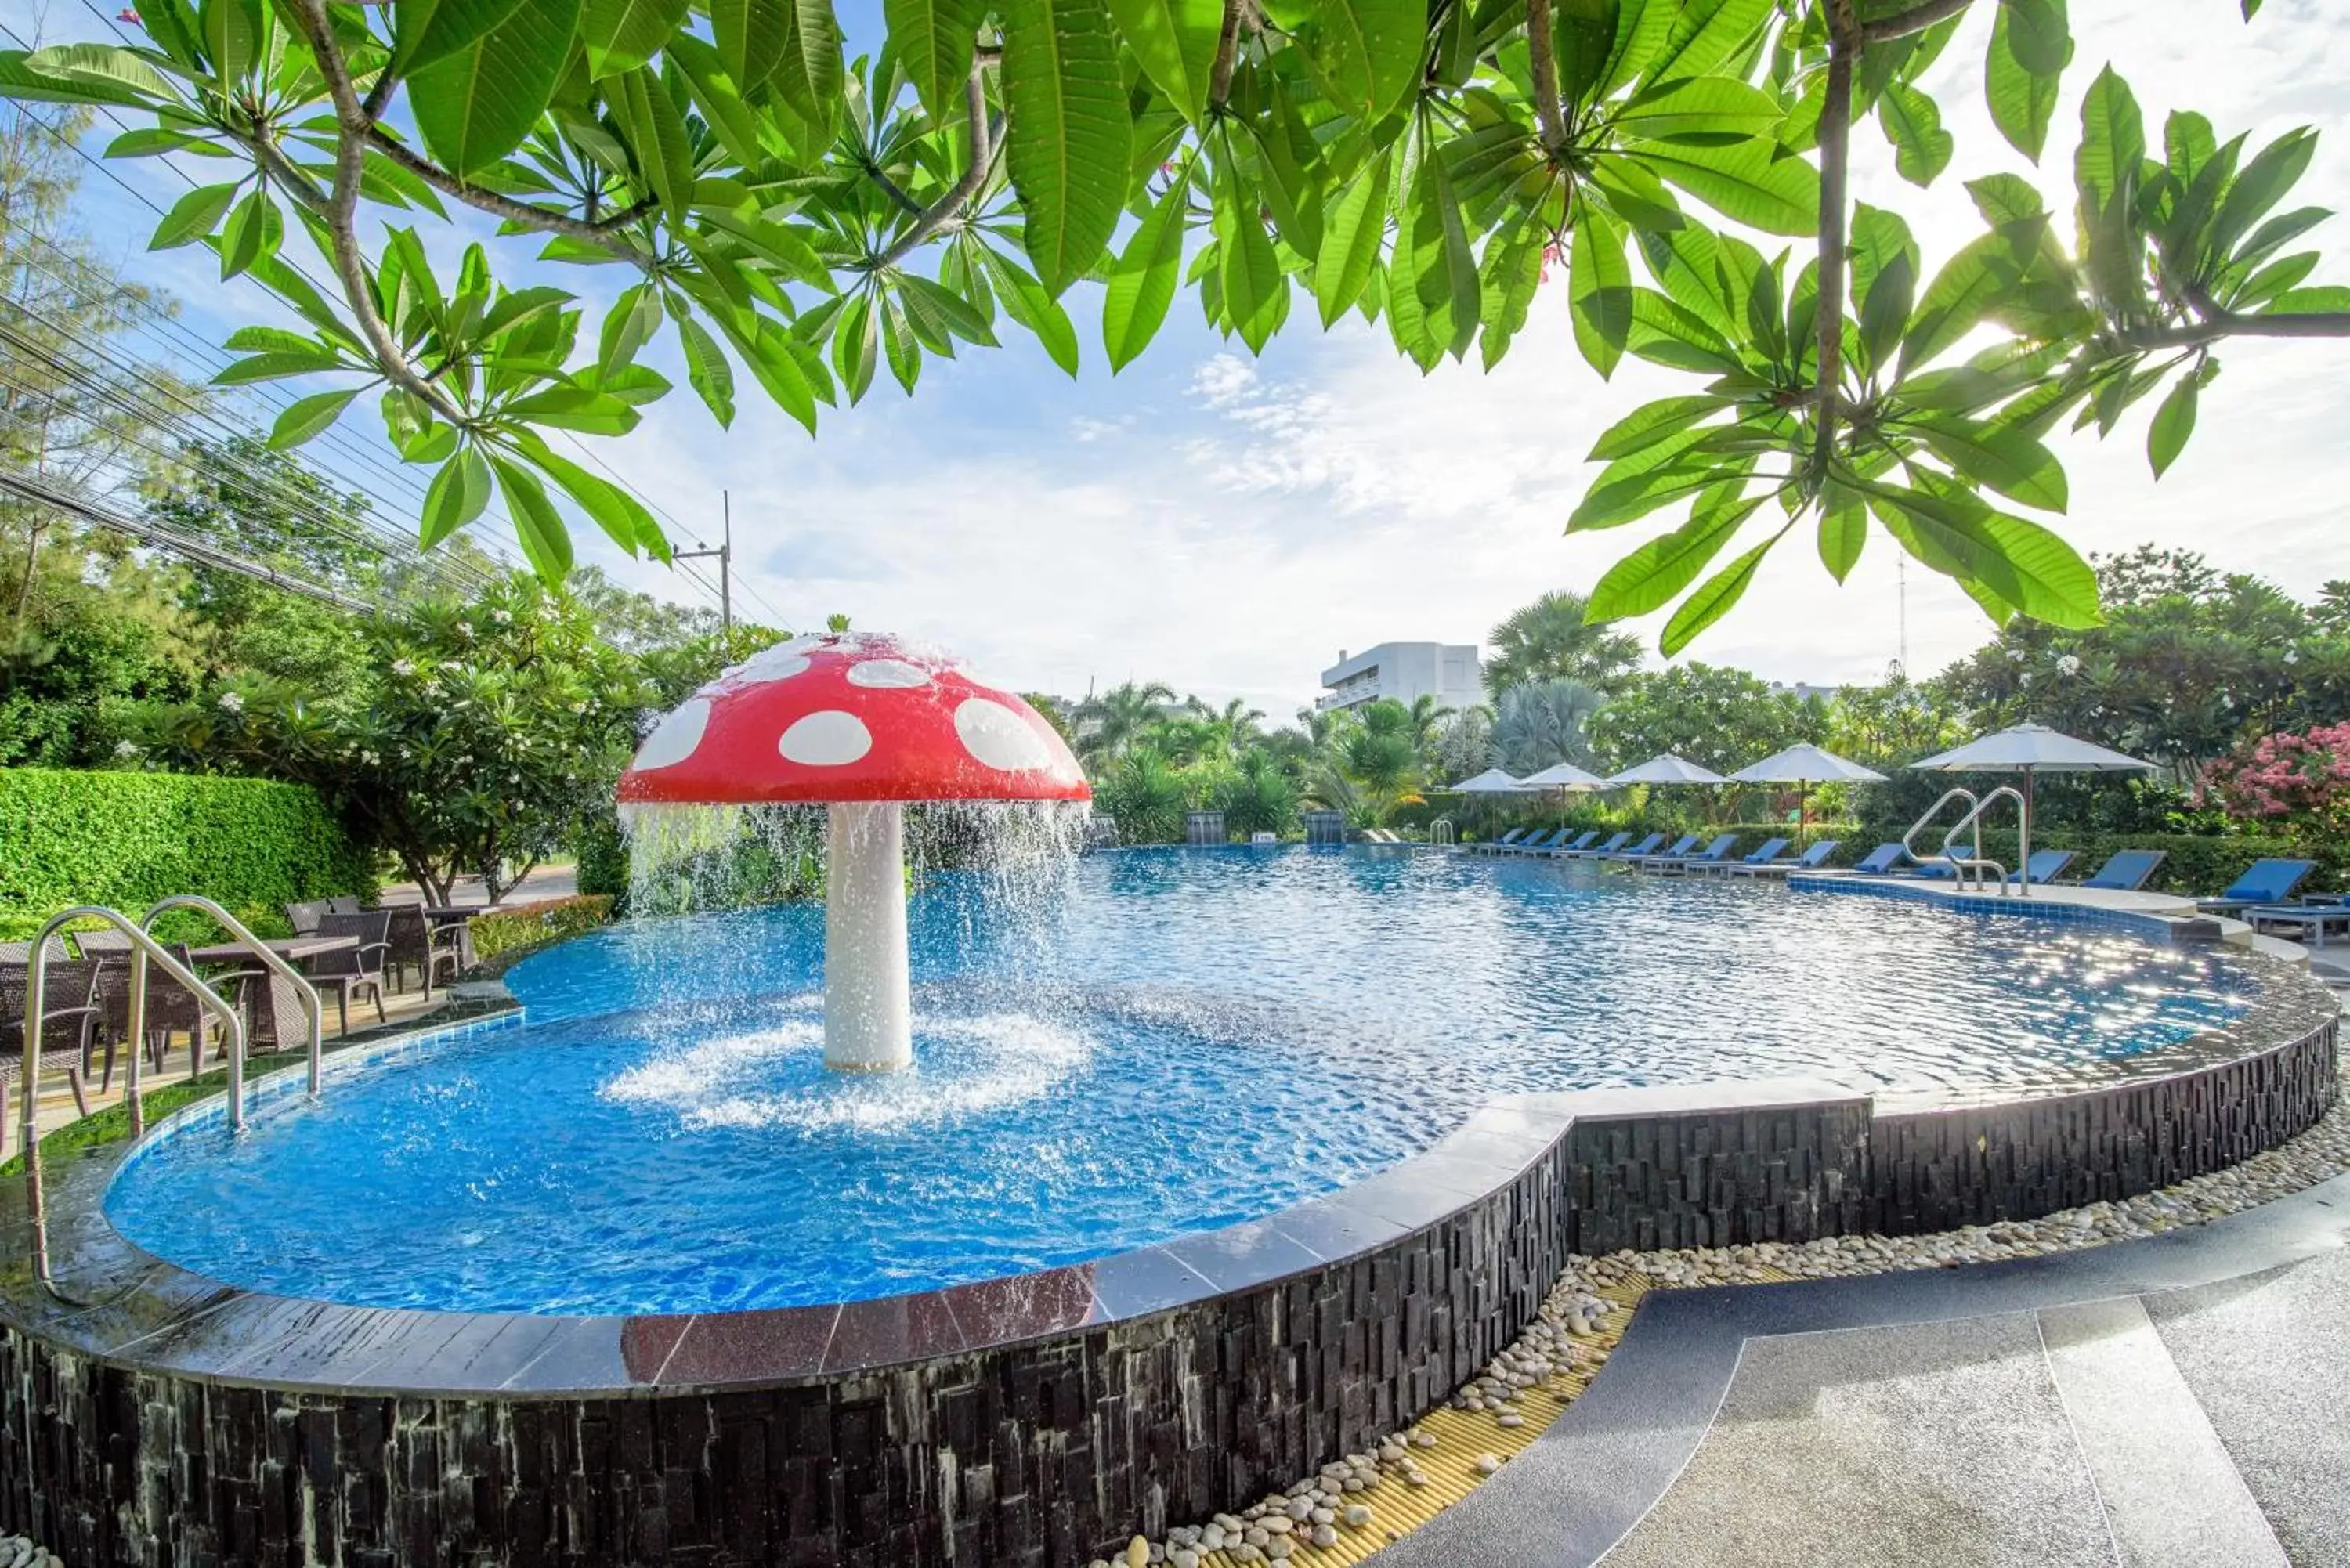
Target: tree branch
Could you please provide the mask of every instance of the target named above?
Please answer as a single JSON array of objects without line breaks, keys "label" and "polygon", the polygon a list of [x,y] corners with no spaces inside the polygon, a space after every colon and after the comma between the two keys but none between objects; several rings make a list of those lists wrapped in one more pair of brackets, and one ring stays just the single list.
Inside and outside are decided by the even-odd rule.
[{"label": "tree branch", "polygon": [[1208,99],[1211,111],[1221,110],[1224,106],[1236,62],[1241,13],[1247,0],[1225,0],[1222,26],[1210,79]]},{"label": "tree branch", "polygon": [[1948,21],[1974,4],[1974,0],[1925,0],[1925,5],[1915,5],[1905,12],[1894,12],[1891,16],[1880,16],[1861,27],[1861,40],[1877,45],[1925,31],[1939,21]]},{"label": "tree branch", "polygon": [[1535,118],[1540,139],[1546,151],[1555,152],[1565,145],[1567,134],[1561,106],[1553,31],[1551,0],[1525,0]]},{"label": "tree branch", "polygon": [[348,304],[378,364],[390,384],[419,399],[438,417],[456,426],[466,422],[464,413],[415,370],[377,309],[353,223],[371,125],[335,41],[324,0],[295,0],[291,7],[314,55],[335,108],[339,130],[332,192],[320,216],[330,233],[332,257]]},{"label": "tree branch", "polygon": [[1869,22],[1862,29],[1862,40],[1866,43],[1882,43],[1923,31],[1968,9],[1974,0],[1925,0],[1911,9]]},{"label": "tree branch", "polygon": [[520,201],[470,184],[412,150],[372,122],[367,131],[366,143],[431,186],[481,212],[542,232],[556,234],[597,246],[641,267],[650,266],[650,258],[619,231],[661,206],[658,197],[648,197],[603,219],[591,221]]},{"label": "tree branch", "polygon": [[1846,254],[1846,205],[1853,66],[1862,46],[1855,0],[1826,0],[1830,50],[1825,99],[1816,134],[1821,158],[1821,217],[1818,235],[1814,470],[1824,480],[1834,448],[1842,370],[1842,341],[1848,265]]},{"label": "tree branch", "polygon": [[2263,337],[2298,339],[2350,337],[2350,312],[2318,312],[2303,314],[2244,316],[2222,311],[2201,320],[2168,327],[2135,329],[2119,335],[2116,341],[2132,351],[2156,351],[2168,348],[2198,348],[2232,337]]},{"label": "tree branch", "polygon": [[993,156],[983,67],[975,62],[966,84],[966,109],[971,147],[968,166],[953,186],[930,205],[900,236],[873,259],[873,270],[892,266],[920,246],[959,213],[984,182]]}]

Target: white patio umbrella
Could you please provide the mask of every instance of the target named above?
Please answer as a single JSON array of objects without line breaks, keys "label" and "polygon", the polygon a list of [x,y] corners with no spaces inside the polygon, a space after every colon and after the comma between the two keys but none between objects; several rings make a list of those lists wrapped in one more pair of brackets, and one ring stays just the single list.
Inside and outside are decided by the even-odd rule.
[{"label": "white patio umbrella", "polygon": [[1807,742],[1795,744],[1730,775],[1731,783],[1796,783],[1799,786],[1798,837],[1804,836],[1809,787],[1815,783],[1886,783],[1886,775]]},{"label": "white patio umbrella", "polygon": [[1535,793],[1537,786],[1532,786],[1496,766],[1451,786],[1454,792],[1468,794],[1485,794],[1492,795]]},{"label": "white patio umbrella", "polygon": [[1728,782],[1723,776],[1668,752],[1611,776],[1603,782],[1611,787],[1639,784],[1719,784]]},{"label": "white patio umbrella", "polygon": [[1920,771],[2019,773],[2022,779],[2018,873],[2023,896],[2030,897],[2030,879],[2024,873],[2030,858],[2034,775],[2041,772],[2095,772],[2153,771],[2157,764],[2027,722],[1909,764]]},{"label": "white patio umbrella", "polygon": [[1597,776],[1565,762],[1560,762],[1528,776],[1520,782],[1526,787],[1553,788],[1565,790],[1596,790],[1606,787],[1606,782]]}]

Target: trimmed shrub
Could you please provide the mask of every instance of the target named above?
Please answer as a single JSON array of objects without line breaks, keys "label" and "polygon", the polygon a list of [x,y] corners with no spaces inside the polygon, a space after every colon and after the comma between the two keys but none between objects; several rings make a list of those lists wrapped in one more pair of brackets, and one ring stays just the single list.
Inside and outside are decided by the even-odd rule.
[{"label": "trimmed shrub", "polygon": [[630,875],[629,849],[615,817],[602,815],[583,825],[575,836],[576,884],[578,893],[620,899],[627,894]]},{"label": "trimmed shrub", "polygon": [[59,908],[81,902],[112,907],[135,915],[161,898],[178,893],[202,893],[234,911],[275,912],[285,903],[341,894],[373,895],[379,885],[371,857],[355,846],[316,794],[306,786],[258,779],[120,771],[0,769],[0,923],[35,925]]},{"label": "trimmed shrub", "polygon": [[488,911],[472,918],[468,923],[478,965],[495,973],[530,952],[590,931],[608,923],[614,901],[608,895],[583,895]]}]

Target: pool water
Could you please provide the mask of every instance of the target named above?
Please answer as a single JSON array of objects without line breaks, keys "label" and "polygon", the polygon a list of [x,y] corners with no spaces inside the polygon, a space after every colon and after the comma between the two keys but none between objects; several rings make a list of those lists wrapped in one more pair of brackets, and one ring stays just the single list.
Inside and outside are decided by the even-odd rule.
[{"label": "pool water", "polygon": [[364,1067],[314,1102],[296,1094],[258,1107],[242,1138],[215,1125],[156,1140],[123,1168],[106,1206],[124,1235],[185,1267],[246,1287],[367,1305],[585,1314],[740,1309],[859,1299],[1065,1264],[1263,1215],[1362,1178],[1430,1146],[1490,1096],[1523,1091],[1802,1075],[1849,1085],[2055,1088],[2091,1081],[2104,1062],[2199,1034],[2241,1009],[2251,980],[2225,956],[2022,915],[1981,916],[1920,903],[1448,856],[1291,849],[1095,854],[1027,881],[960,873],[935,878],[911,907],[918,1065],[899,1075],[835,1076],[821,1068],[821,908],[799,905],[616,928],[528,960],[508,977],[532,1023]]}]

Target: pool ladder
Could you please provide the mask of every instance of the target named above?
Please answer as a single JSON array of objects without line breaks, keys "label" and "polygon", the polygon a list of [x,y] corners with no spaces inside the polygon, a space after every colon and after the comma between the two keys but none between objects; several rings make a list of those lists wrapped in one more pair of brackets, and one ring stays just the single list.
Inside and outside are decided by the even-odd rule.
[{"label": "pool ladder", "polygon": [[216,902],[198,895],[175,895],[156,902],[136,922],[117,909],[93,905],[74,906],[55,915],[43,926],[31,949],[27,968],[25,1048],[19,1099],[20,1140],[29,1168],[37,1140],[36,1111],[47,964],[53,942],[70,921],[99,919],[128,940],[130,950],[127,1023],[126,1102],[133,1140],[144,1135],[144,1108],[140,1089],[148,971],[151,963],[189,991],[200,1008],[221,1023],[228,1063],[228,1116],[232,1129],[242,1129],[244,1119],[244,1083],[247,1044],[244,1023],[234,1007],[151,936],[153,921],[169,910],[186,909],[205,914],[275,977],[291,983],[307,1016],[308,1089],[315,1096],[321,1086],[323,1062],[323,1004],[317,989],[288,962]]},{"label": "pool ladder", "polygon": [[[1981,849],[1981,820],[1986,812],[2003,798],[2014,802],[2020,816],[2027,808],[2022,794],[2012,786],[2001,785],[1981,796],[1963,787],[1951,787],[1909,827],[1900,843],[1905,854],[1913,864],[1924,865],[1936,860],[1952,866],[1960,888],[1969,888],[1970,873],[1977,888],[1987,880],[1997,887],[2002,898],[2010,894],[2008,874],[2004,865],[1984,856]],[[1939,851],[1920,856],[1913,841],[1954,801],[1963,801],[1967,808],[1945,834]],[[1958,849],[1958,840],[1971,830],[1970,842],[1964,855]],[[2028,898],[2028,881],[2022,891]]]}]

